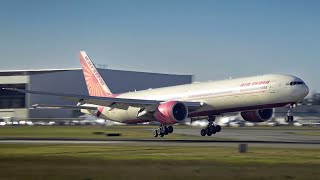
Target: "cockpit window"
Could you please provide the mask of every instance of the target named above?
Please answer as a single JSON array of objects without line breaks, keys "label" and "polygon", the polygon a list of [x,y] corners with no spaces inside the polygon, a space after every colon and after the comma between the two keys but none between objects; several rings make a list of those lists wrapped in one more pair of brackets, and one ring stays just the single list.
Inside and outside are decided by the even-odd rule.
[{"label": "cockpit window", "polygon": [[289,84],[290,86],[297,85],[305,84],[301,81],[292,81],[294,82],[290,82]]}]

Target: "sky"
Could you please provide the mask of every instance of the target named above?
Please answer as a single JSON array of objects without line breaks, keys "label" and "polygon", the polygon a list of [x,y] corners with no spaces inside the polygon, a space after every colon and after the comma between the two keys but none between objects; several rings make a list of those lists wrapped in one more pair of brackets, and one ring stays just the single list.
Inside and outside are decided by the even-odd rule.
[{"label": "sky", "polygon": [[193,74],[195,81],[219,80],[223,79],[273,73],[282,73],[295,75],[306,81],[312,91],[320,91],[320,1],[315,0],[186,0],[59,0],[0,0],[0,70],[42,69],[63,68],[80,68],[79,51],[85,50],[96,64],[103,64],[113,69],[166,73],[173,74]]}]

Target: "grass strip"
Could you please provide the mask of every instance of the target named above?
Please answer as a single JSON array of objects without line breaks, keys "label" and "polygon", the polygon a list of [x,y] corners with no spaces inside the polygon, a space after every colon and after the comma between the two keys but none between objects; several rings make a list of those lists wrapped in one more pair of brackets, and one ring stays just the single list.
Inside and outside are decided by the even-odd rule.
[{"label": "grass strip", "polygon": [[22,179],[32,180],[43,179],[79,179],[88,180],[111,179],[146,179],[150,180],[157,179],[206,179],[210,178],[231,179],[318,179],[320,176],[320,152],[316,149],[295,149],[273,148],[250,148],[248,153],[238,153],[237,148],[227,147],[198,147],[190,146],[177,147],[171,146],[167,147],[128,145],[78,145],[30,144],[1,144],[0,153],[0,179],[7,179],[11,180]]}]

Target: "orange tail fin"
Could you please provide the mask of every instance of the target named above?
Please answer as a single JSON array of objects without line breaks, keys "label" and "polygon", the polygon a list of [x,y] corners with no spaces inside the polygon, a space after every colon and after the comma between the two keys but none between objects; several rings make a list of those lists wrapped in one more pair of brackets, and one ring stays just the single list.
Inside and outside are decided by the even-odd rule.
[{"label": "orange tail fin", "polygon": [[104,97],[108,97],[113,95],[112,93],[97,70],[95,66],[88,56],[85,51],[80,51],[80,61],[82,68],[88,91],[89,95],[92,96]]}]

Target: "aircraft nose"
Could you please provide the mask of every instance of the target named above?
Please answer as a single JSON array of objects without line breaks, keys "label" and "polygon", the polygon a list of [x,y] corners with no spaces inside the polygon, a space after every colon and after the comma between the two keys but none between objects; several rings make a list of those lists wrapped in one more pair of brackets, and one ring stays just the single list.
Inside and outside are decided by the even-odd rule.
[{"label": "aircraft nose", "polygon": [[309,93],[309,88],[306,84],[302,84],[302,85],[297,86],[294,88],[292,90],[290,94],[291,94],[290,96],[294,99],[296,100],[294,101],[300,101],[304,99]]},{"label": "aircraft nose", "polygon": [[306,97],[309,93],[309,88],[305,83],[303,89],[304,93],[304,97]]}]

